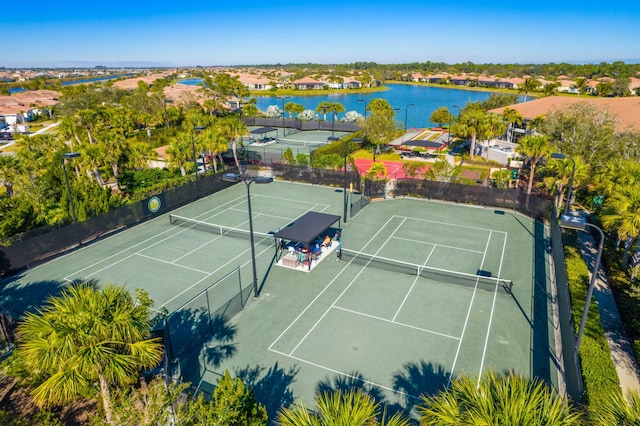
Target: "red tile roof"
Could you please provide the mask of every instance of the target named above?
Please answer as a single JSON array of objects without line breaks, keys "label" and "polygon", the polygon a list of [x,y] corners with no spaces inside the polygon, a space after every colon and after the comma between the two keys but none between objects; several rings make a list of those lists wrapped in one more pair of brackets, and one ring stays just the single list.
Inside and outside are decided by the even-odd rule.
[{"label": "red tile roof", "polygon": [[[606,110],[617,117],[617,123],[616,130],[620,132],[633,130],[640,133],[640,98],[636,96],[632,97],[612,98],[595,98],[587,96],[583,97],[551,96],[512,105],[508,107],[521,113],[525,119],[531,120],[539,116],[543,116],[555,110],[559,110],[568,105],[584,102]],[[506,107],[494,109],[489,111],[493,113],[502,114]]]}]

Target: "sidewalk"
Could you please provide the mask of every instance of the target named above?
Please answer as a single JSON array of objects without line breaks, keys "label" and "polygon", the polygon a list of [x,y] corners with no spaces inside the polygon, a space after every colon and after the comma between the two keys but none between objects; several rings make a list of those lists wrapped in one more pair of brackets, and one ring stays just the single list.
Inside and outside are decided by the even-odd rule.
[{"label": "sidewalk", "polygon": [[[599,269],[593,292],[597,302],[602,323],[606,338],[611,351],[611,357],[618,374],[621,387],[623,393],[630,391],[640,392],[640,372],[634,356],[632,348],[625,331],[612,293],[602,266]],[[592,236],[586,232],[578,232],[581,253],[591,271],[593,270],[597,249],[597,245]]]}]

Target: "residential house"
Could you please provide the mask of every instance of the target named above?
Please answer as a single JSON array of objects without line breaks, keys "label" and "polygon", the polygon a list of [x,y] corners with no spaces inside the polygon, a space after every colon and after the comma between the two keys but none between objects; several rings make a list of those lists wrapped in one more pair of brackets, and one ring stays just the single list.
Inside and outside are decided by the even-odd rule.
[{"label": "residential house", "polygon": [[[530,121],[539,116],[543,116],[552,111],[561,109],[568,105],[583,102],[591,104],[602,110],[606,110],[617,117],[616,131],[621,132],[626,132],[632,130],[636,132],[640,131],[640,103],[637,98],[633,97],[603,98],[583,97],[549,96],[527,102],[514,104],[507,107],[519,112],[524,117],[525,121]],[[502,114],[506,106],[488,111],[491,113]]]},{"label": "residential house", "polygon": [[294,86],[299,90],[320,90],[324,88],[328,83],[316,80],[309,77],[305,77],[300,79],[293,81]]},{"label": "residential house", "polygon": [[272,81],[266,77],[249,74],[239,74],[238,77],[240,82],[246,86],[250,90],[269,90],[273,88]]}]

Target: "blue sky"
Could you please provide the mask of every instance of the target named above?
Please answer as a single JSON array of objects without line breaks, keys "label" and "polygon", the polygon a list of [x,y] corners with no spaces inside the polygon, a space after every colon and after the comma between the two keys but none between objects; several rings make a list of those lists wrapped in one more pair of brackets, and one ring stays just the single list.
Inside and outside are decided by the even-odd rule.
[{"label": "blue sky", "polygon": [[568,62],[572,63],[625,61],[640,63],[640,0],[599,1],[585,0],[490,1],[376,0],[324,1],[319,3],[287,0],[257,1],[238,0],[180,1],[116,0],[104,2],[51,1],[33,0],[22,7],[14,1],[15,13],[5,8],[0,24],[0,39],[5,47],[0,63],[4,67],[135,66],[196,66],[307,63],[352,63],[358,61],[369,61],[383,64],[419,62],[529,63]]}]

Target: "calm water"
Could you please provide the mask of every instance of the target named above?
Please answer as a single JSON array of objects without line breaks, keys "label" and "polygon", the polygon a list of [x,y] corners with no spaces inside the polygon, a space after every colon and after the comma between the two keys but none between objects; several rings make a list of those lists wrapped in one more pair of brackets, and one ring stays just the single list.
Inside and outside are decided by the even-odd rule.
[{"label": "calm water", "polygon": [[[127,74],[114,76],[96,77],[87,79],[71,81],[62,82],[61,85],[66,86],[78,84],[89,83],[114,79],[122,77],[128,77],[136,74],[131,73]],[[21,88],[12,88],[7,91],[11,94],[24,91],[27,89]]]},{"label": "calm water", "polygon": [[[338,94],[330,92],[326,95],[308,96],[293,96],[285,100],[285,103],[290,102],[301,104],[307,109],[315,110],[320,102],[326,101],[343,103],[346,112],[355,111],[364,116],[365,104],[374,99],[381,98],[386,99],[393,108],[399,108],[396,112],[396,118],[403,127],[406,119],[407,128],[418,127],[432,127],[438,123],[430,123],[429,118],[433,112],[441,106],[445,106],[454,114],[459,113],[453,106],[463,107],[469,102],[475,102],[482,101],[490,97],[491,93],[476,91],[398,84],[388,84],[389,90],[374,93],[352,94]],[[282,100],[272,96],[257,96],[257,106],[259,110],[264,111],[271,105],[277,105],[281,110],[283,106]],[[202,79],[185,79],[180,83],[196,85],[202,82]],[[344,117],[344,112],[338,115],[338,120]]]}]

